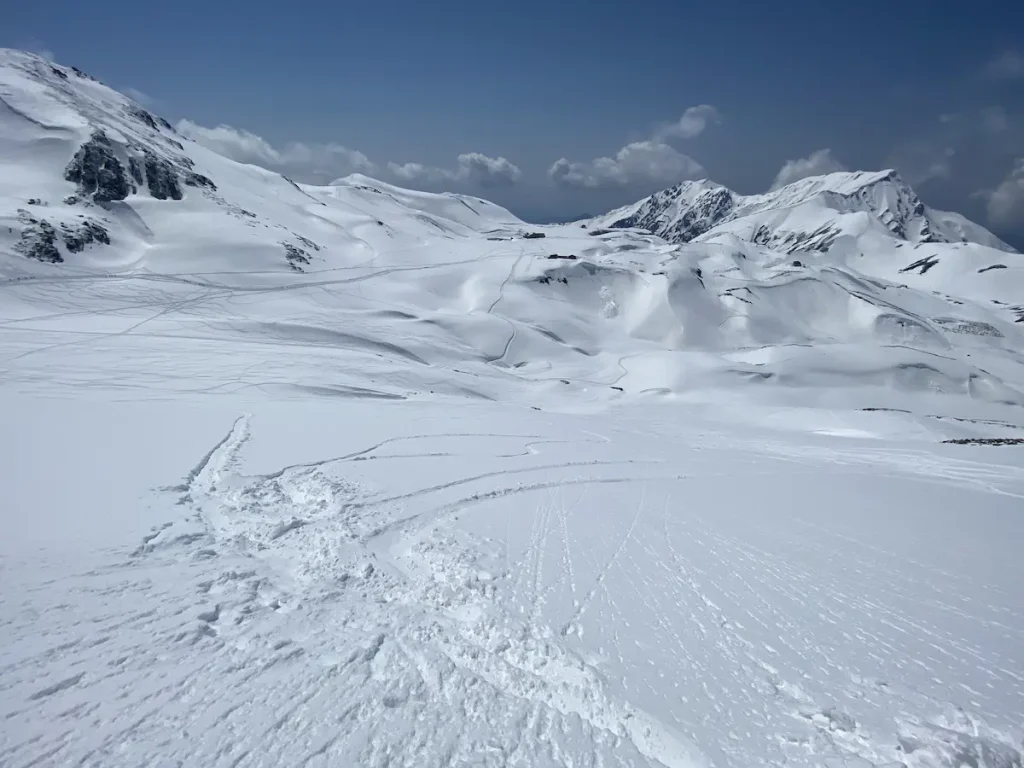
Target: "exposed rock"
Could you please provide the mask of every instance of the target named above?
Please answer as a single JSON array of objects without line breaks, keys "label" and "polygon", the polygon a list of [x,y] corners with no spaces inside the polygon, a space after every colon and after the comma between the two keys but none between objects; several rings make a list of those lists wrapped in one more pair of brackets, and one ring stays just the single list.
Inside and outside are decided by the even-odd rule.
[{"label": "exposed rock", "polygon": [[204,188],[216,192],[217,188],[213,181],[204,175],[193,172],[188,172],[184,178],[184,183],[188,186],[199,188]]},{"label": "exposed rock", "polygon": [[61,225],[61,236],[69,252],[74,253],[80,252],[88,245],[93,243],[110,244],[109,234],[105,228],[93,220],[85,220],[76,227],[66,224]]},{"label": "exposed rock", "polygon": [[170,123],[165,119],[161,117],[157,117],[157,120],[162,127],[167,130],[173,133],[176,133],[176,131]]},{"label": "exposed rock", "polygon": [[75,205],[80,202],[80,198],[75,195],[68,195],[62,200],[65,205],[71,206]]},{"label": "exposed rock", "polygon": [[68,75],[63,71],[59,68],[51,65],[51,70],[54,75],[63,80],[68,80]]},{"label": "exposed rock", "polygon": [[149,127],[154,130],[158,130],[158,125],[154,117],[146,110],[136,105],[130,105],[128,110],[131,115]]},{"label": "exposed rock", "polygon": [[170,163],[150,152],[145,153],[145,173],[150,192],[153,197],[163,200],[169,199],[181,200],[183,195],[179,184],[177,171]]},{"label": "exposed rock", "polygon": [[137,158],[133,156],[129,158],[129,172],[137,185],[141,185],[144,181],[142,167]]},{"label": "exposed rock", "polygon": [[577,260],[577,256],[572,254],[565,255],[555,254],[550,254],[547,258],[550,260]]},{"label": "exposed rock", "polygon": [[526,239],[538,239],[547,237],[545,233],[535,232],[529,232],[522,235]]},{"label": "exposed rock", "polygon": [[318,252],[322,249],[318,244],[311,240],[300,235],[295,235],[296,239],[305,246],[310,249]]},{"label": "exposed rock", "polygon": [[933,318],[933,322],[941,327],[948,332],[970,335],[1003,338],[1003,333],[989,323],[978,321],[947,317],[941,317],[937,318]]},{"label": "exposed rock", "polygon": [[310,264],[310,258],[308,253],[304,250],[290,243],[282,243],[286,252],[286,257],[290,267],[297,271],[303,271],[301,265],[306,265]]},{"label": "exposed rock", "polygon": [[900,270],[901,273],[912,271],[916,269],[920,270],[919,274],[923,275],[933,267],[939,263],[939,259],[933,255],[921,259]]},{"label": "exposed rock", "polygon": [[1007,269],[1007,266],[1003,264],[994,264],[987,267],[978,270],[979,273],[983,273],[992,270],[1003,269]]},{"label": "exposed rock", "polygon": [[41,199],[37,198],[30,198],[27,202],[28,205],[38,206],[42,206],[46,205]]},{"label": "exposed rock", "polygon": [[29,258],[48,263],[60,263],[64,260],[57,246],[57,233],[54,227],[47,221],[34,218],[27,210],[18,210],[18,218],[25,226],[21,234],[19,242],[14,245],[14,250]]},{"label": "exposed rock", "polygon": [[124,200],[128,195],[130,190],[125,169],[115,155],[110,141],[102,131],[96,131],[88,142],[82,145],[65,171],[65,179],[78,184],[81,194],[97,202],[106,202]]},{"label": "exposed rock", "polygon": [[961,438],[957,439],[951,439],[943,440],[943,443],[949,444],[968,445],[995,445],[999,446],[1016,445],[1020,445],[1024,444],[1024,438]]}]

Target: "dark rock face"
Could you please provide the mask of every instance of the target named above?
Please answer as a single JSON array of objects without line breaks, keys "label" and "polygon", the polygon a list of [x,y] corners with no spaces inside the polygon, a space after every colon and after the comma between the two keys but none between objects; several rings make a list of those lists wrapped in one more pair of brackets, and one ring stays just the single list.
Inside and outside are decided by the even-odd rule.
[{"label": "dark rock face", "polygon": [[545,233],[535,232],[529,232],[522,235],[526,239],[538,239],[547,237]]},{"label": "dark rock face", "polygon": [[26,210],[22,209],[18,211],[18,219],[24,226],[19,243],[14,246],[15,250],[28,258],[47,263],[63,263],[64,259],[58,246],[61,239],[70,253],[79,253],[87,246],[94,243],[109,245],[111,241],[107,230],[95,220],[87,219],[75,224],[61,223],[59,231],[48,221],[34,217]]},{"label": "dark rock face", "polygon": [[826,224],[811,232],[773,231],[765,225],[760,226],[751,237],[751,242],[790,254],[814,251],[825,252],[831,247],[840,233],[838,229]]},{"label": "dark rock face", "polygon": [[992,445],[999,446],[1020,445],[1024,444],[1024,438],[961,438],[957,439],[949,439],[941,441],[947,444],[970,445]]},{"label": "dark rock face", "polygon": [[310,258],[308,253],[304,250],[296,246],[289,243],[282,243],[285,249],[287,261],[292,269],[298,271],[303,271],[302,266],[310,264]]},{"label": "dark rock face", "polygon": [[123,200],[128,196],[130,189],[125,169],[115,155],[110,141],[102,131],[97,131],[77,152],[65,172],[65,179],[78,185],[82,196],[91,197],[94,202],[106,202]]},{"label": "dark rock face", "polygon": [[145,157],[145,173],[151,195],[158,199],[164,200],[169,199],[182,200],[182,193],[175,168],[166,161],[147,151]]},{"label": "dark rock face", "polygon": [[129,171],[133,180],[134,180],[137,185],[141,185],[143,182],[143,174],[141,165],[136,157],[129,157]]},{"label": "dark rock face", "polygon": [[733,210],[735,203],[732,193],[727,189],[722,188],[710,190],[699,196],[690,208],[669,228],[669,232],[673,237],[677,237],[683,242],[688,242],[703,234],[725,219]]},{"label": "dark rock face", "polygon": [[34,218],[26,210],[18,210],[18,219],[25,225],[19,242],[15,244],[14,249],[26,257],[47,263],[60,263],[64,260],[57,246],[57,233],[54,227],[47,221]]},{"label": "dark rock face", "polygon": [[296,235],[296,239],[303,245],[307,248],[311,250],[319,252],[321,250],[321,246],[309,239],[300,235]]},{"label": "dark rock face", "polygon": [[51,66],[51,70],[54,75],[63,80],[68,81],[68,75],[56,66]]},{"label": "dark rock face", "polygon": [[212,180],[205,176],[194,172],[191,172],[185,175],[184,183],[188,186],[207,189],[211,191],[216,191],[217,187]]},{"label": "dark rock face", "polygon": [[978,270],[979,273],[983,273],[992,270],[1007,269],[1007,266],[1003,264],[995,264],[987,267],[982,268]]},{"label": "dark rock face", "polygon": [[906,267],[900,270],[901,273],[917,270],[919,270],[919,274],[923,275],[932,268],[939,263],[939,259],[933,255],[918,260]]},{"label": "dark rock face", "polygon": [[128,109],[129,113],[135,118],[149,127],[154,130],[158,130],[158,125],[154,117],[149,112],[142,108],[132,105]]},{"label": "dark rock face", "polygon": [[107,230],[95,221],[85,220],[77,228],[67,224],[61,225],[61,236],[69,252],[74,253],[80,252],[88,245],[94,243],[110,245],[110,239]]}]

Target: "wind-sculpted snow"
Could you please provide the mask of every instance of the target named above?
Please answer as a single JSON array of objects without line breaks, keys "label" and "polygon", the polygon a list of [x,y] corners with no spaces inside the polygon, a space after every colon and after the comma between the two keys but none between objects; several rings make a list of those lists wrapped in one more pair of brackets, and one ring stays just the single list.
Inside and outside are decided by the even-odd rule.
[{"label": "wind-sculpted snow", "polygon": [[765,236],[715,222],[750,203],[711,183],[678,190],[696,237],[682,245],[634,228],[527,225],[496,205],[472,197],[409,191],[360,175],[317,188],[223,158],[178,136],[166,122],[82,73],[16,51],[0,54],[0,343],[0,765],[419,766],[867,766],[1020,768],[1024,749],[1024,618],[1019,551],[1024,532],[1024,332],[1019,255],[975,242],[937,242],[899,220],[836,207],[893,180],[808,179],[777,194],[820,201],[809,230],[767,205],[752,212]]}]

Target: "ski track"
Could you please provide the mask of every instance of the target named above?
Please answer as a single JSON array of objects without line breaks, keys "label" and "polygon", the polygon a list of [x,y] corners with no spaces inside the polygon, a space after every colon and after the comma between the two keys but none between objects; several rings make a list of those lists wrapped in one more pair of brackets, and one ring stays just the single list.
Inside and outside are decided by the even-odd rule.
[{"label": "ski track", "polygon": [[[1018,658],[980,649],[922,615],[986,622],[957,591],[953,576],[904,559],[898,572],[892,551],[876,546],[861,550],[870,558],[832,579],[771,551],[780,541],[728,525],[729,516],[689,507],[681,490],[689,476],[650,472],[662,462],[544,459],[539,445],[558,452],[563,441],[536,436],[458,432],[399,436],[332,458],[249,477],[239,474],[253,419],[242,415],[174,489],[181,514],[144,537],[136,551],[85,573],[60,575],[3,598],[4,631],[16,638],[35,626],[38,639],[9,649],[0,668],[0,691],[7,702],[0,761],[12,765],[165,764],[170,758],[216,766],[299,764],[667,766],[779,764],[949,766],[982,754],[979,768],[1019,766],[1020,754],[1012,739],[978,714],[999,688],[1024,702],[1024,678]],[[466,476],[400,493],[381,493],[341,470],[358,465],[391,443],[440,439],[523,443],[516,457],[533,465]],[[588,489],[637,485],[637,503],[620,528],[580,539]],[[500,522],[503,543],[452,526],[465,515],[487,518],[489,505],[511,498],[532,499],[527,542],[520,552],[511,540],[510,506]],[[793,552],[836,533],[808,520],[782,537]],[[1018,646],[1022,636],[1016,614],[983,625]],[[855,591],[869,573],[886,577],[892,590],[885,596]],[[878,664],[907,671],[907,682],[879,679],[869,673]],[[702,742],[710,713],[725,741]],[[627,677],[606,677],[602,655],[610,655]],[[495,487],[505,476],[538,473],[538,480]],[[958,685],[964,697],[952,702],[939,675]],[[813,631],[799,620],[810,604],[818,620]],[[649,631],[642,641],[627,632],[639,620]],[[880,728],[877,712],[896,712],[896,722]],[[466,496],[459,488],[480,483],[493,485]],[[924,595],[926,612],[906,610]],[[613,441],[598,435],[592,451]]]}]

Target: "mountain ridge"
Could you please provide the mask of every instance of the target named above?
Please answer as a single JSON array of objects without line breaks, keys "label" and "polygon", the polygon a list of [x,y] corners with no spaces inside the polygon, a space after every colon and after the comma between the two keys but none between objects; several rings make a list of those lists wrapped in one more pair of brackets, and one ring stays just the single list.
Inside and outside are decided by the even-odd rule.
[{"label": "mountain ridge", "polygon": [[[843,234],[860,234],[871,228],[903,241],[917,243],[944,243],[971,242],[1014,254],[1018,251],[992,233],[958,213],[937,210],[925,205],[895,169],[841,172],[803,178],[775,190],[755,195],[741,195],[709,179],[685,181],[590,221],[599,226],[622,228],[640,227],[673,243],[686,243],[728,231],[749,241],[787,252],[828,250]],[[855,221],[856,214],[868,214],[874,221]]]}]

